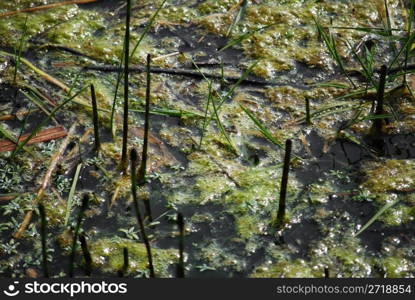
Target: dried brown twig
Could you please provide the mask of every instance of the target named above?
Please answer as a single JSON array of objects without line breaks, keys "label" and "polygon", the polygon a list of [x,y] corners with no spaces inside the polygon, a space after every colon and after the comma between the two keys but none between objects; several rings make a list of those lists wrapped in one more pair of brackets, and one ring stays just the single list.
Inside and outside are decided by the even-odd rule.
[{"label": "dried brown twig", "polygon": [[[49,183],[53,173],[62,157],[69,143],[72,138],[76,128],[78,122],[75,122],[70,128],[65,139],[62,142],[57,152],[56,151],[51,160],[50,164],[43,178],[41,186],[38,191],[36,197],[33,202],[33,207],[35,207],[42,199],[49,185]],[[33,210],[28,210],[20,226],[17,230],[12,236],[16,239],[20,239],[30,222],[33,214]]]},{"label": "dried brown twig", "polygon": [[[32,138],[27,142],[27,145],[43,142],[61,138],[66,136],[67,135],[66,131],[63,126],[58,126],[56,127],[50,128],[43,130],[38,133]],[[4,140],[0,141],[0,152],[11,151],[15,149],[16,148],[16,144],[8,140]],[[22,135],[19,139],[19,143],[25,140],[30,134],[26,134]]]}]

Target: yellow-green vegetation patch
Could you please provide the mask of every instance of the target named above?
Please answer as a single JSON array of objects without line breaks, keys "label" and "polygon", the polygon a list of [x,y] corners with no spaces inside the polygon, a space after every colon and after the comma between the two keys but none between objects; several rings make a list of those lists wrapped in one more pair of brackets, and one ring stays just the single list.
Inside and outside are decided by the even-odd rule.
[{"label": "yellow-green vegetation patch", "polygon": [[266,95],[271,101],[273,106],[278,109],[282,109],[291,113],[296,112],[293,116],[298,118],[304,112],[305,104],[305,100],[304,91],[288,86],[282,86],[280,87],[276,87],[267,89]]},{"label": "yellow-green vegetation patch", "polygon": [[379,162],[371,162],[366,165],[364,169],[366,179],[361,185],[362,188],[366,189],[375,194],[378,194],[396,191],[399,192],[403,192],[407,190],[415,188],[415,160],[407,160],[387,159]]},{"label": "yellow-green vegetation patch", "polygon": [[157,24],[164,25],[175,25],[184,23],[188,23],[192,22],[192,20],[198,16],[196,9],[188,7],[182,6],[172,5],[161,10],[160,15],[160,19]]},{"label": "yellow-green vegetation patch", "polygon": [[[290,86],[280,86],[278,87],[270,87],[265,90],[265,94],[271,103],[270,106],[276,111],[284,111],[290,114],[290,118],[284,118],[280,120],[288,125],[284,127],[284,131],[289,131],[292,126],[294,120],[305,121],[305,106],[306,108],[305,98],[309,99],[310,103],[310,110],[311,120],[314,126],[325,131],[326,134],[332,131],[334,122],[338,121],[339,117],[348,118],[348,114],[352,111],[351,106],[356,104],[356,102],[346,101],[339,101],[334,99],[350,92],[348,88],[328,87],[311,87],[310,89],[304,90]],[[314,121],[318,118],[318,122]]]},{"label": "yellow-green vegetation patch", "polygon": [[[93,261],[93,266],[106,273],[113,274],[115,275],[123,266],[123,249],[127,248],[129,252],[129,274],[144,272],[148,269],[148,260],[145,245],[136,241],[118,238],[113,238],[111,239],[100,239],[90,243],[90,250]],[[152,249],[153,261],[156,273],[158,277],[168,277],[168,267],[177,262],[177,251],[169,249],[159,249],[153,247]]]},{"label": "yellow-green vegetation patch", "polygon": [[200,192],[199,199],[201,205],[209,201],[215,201],[213,200],[219,201],[222,194],[229,190],[233,185],[231,181],[228,180],[224,174],[214,174],[206,176],[202,176],[197,179],[195,184],[195,188]]},{"label": "yellow-green vegetation patch", "polygon": [[267,250],[270,256],[271,256],[267,262],[256,268],[250,276],[261,278],[289,278],[304,277],[308,278],[315,277],[324,277],[324,270],[327,268],[331,277],[350,278],[368,277],[374,274],[374,268],[377,262],[376,258],[370,256],[366,251],[365,247],[361,245],[359,239],[353,236],[352,230],[346,230],[337,222],[337,217],[330,228],[325,228],[320,234],[324,237],[320,240],[312,242],[306,246],[309,247],[307,259],[291,258],[291,255],[297,252],[296,248],[292,248],[288,245],[270,245]]},{"label": "yellow-green vegetation patch", "polygon": [[198,258],[205,262],[206,265],[210,268],[221,270],[233,270],[240,271],[244,270],[246,266],[244,261],[242,260],[236,255],[219,244],[215,241],[210,241],[203,244],[200,250],[197,254]]},{"label": "yellow-green vegetation patch", "polygon": [[385,277],[390,278],[403,278],[409,276],[411,276],[411,274],[414,270],[414,264],[407,259],[401,257],[391,256],[390,257],[386,257],[381,260],[381,264],[385,272]]},{"label": "yellow-green vegetation patch", "polygon": [[62,198],[59,198],[54,195],[50,195],[50,196],[45,198],[43,202],[44,203],[48,224],[53,225],[51,226],[62,225],[63,226],[67,211],[67,206],[66,202],[64,202]]},{"label": "yellow-green vegetation patch", "polygon": [[415,206],[410,206],[403,204],[398,204],[387,210],[379,219],[381,221],[386,225],[391,226],[399,226],[401,225],[412,221],[415,220]]},{"label": "yellow-green vegetation patch", "polygon": [[219,13],[224,13],[228,12],[230,8],[231,8],[239,2],[238,0],[217,0],[219,1],[213,0],[204,1],[204,2],[198,6],[199,11],[205,14],[214,13],[212,12]]},{"label": "yellow-green vegetation patch", "polygon": [[[113,63],[118,62],[122,54],[123,46],[123,23],[118,24],[111,27],[106,26],[105,17],[98,12],[81,10],[75,16],[66,22],[61,23],[48,32],[48,38],[50,42],[63,45],[70,48],[75,49],[95,59]],[[137,62],[137,60],[142,60],[148,53],[152,53],[155,48],[151,46],[150,38],[146,37],[141,43],[140,48],[134,53],[133,62]],[[139,40],[140,33],[132,32],[130,42],[132,46]]]},{"label": "yellow-green vegetation patch", "polygon": [[316,203],[314,204],[321,203],[326,203],[329,199],[329,195],[334,192],[334,189],[332,185],[327,181],[323,182],[325,183],[314,183],[309,185],[309,195],[311,203]]},{"label": "yellow-green vegetation patch", "polygon": [[[74,46],[79,49],[80,47],[77,42],[85,40],[94,36],[95,31],[100,29],[104,29],[104,19],[101,13],[92,11],[78,10],[77,14],[67,21],[55,26],[52,30],[48,31],[48,35],[49,41],[60,44],[63,44],[69,46]],[[87,49],[81,49],[85,51]]]},{"label": "yellow-green vegetation patch", "polygon": [[[280,168],[253,168],[232,172],[232,177],[239,185],[224,196],[224,202],[228,212],[234,216],[236,224],[236,230],[239,236],[244,239],[248,239],[265,232],[274,223],[278,209],[278,202],[281,177],[280,172]],[[287,204],[289,208],[286,216],[290,216],[290,210],[298,192],[298,183],[293,177],[289,182],[287,189]]]},{"label": "yellow-green vegetation patch", "polygon": [[245,239],[248,239],[254,235],[259,234],[262,232],[262,227],[263,225],[257,217],[250,215],[243,215],[245,216],[238,217],[236,220],[236,228],[239,235],[241,237]]},{"label": "yellow-green vegetation patch", "polygon": [[[20,38],[15,38],[21,36],[26,41],[35,37],[40,37],[39,42],[43,42],[46,44],[58,44],[76,50],[97,60],[114,63],[119,61],[120,56],[122,55],[124,33],[124,21],[119,19],[119,23],[109,27],[104,14],[97,11],[80,9],[77,5],[66,5],[53,8],[51,8],[27,14],[25,13],[20,13],[0,19],[0,33],[2,33],[3,38],[0,44],[4,46],[18,47],[20,43]],[[141,47],[136,51],[132,62],[143,61],[147,53],[158,53],[150,38],[146,37],[141,43]],[[31,1],[20,1],[20,5],[14,6],[0,4],[4,11],[11,11],[20,8],[26,8],[36,5]],[[142,32],[131,31],[131,45],[135,45]],[[27,28],[25,33],[25,22],[27,22]],[[36,4],[40,5],[45,4],[42,2]]]},{"label": "yellow-green vegetation patch", "polygon": [[[274,72],[294,68],[296,61],[304,63],[312,67],[330,67],[332,62],[319,36],[315,26],[314,17],[325,26],[342,27],[381,27],[386,15],[382,0],[345,2],[337,1],[273,1],[269,0],[258,2],[248,1],[244,17],[231,31],[230,38],[236,38],[244,34],[250,33],[242,41],[240,45],[246,55],[259,61],[253,70],[254,74],[264,77],[272,77]],[[198,7],[200,16],[196,21],[214,34],[226,35],[239,9],[239,1],[209,1],[202,2]],[[344,42],[346,40],[354,46],[365,34],[356,30],[332,28],[339,54],[344,58],[351,54]],[[400,17],[401,12],[396,9],[391,14],[392,23]],[[396,7],[397,1],[389,1],[390,7]]]},{"label": "yellow-green vegetation patch", "polygon": [[313,278],[321,276],[321,272],[312,269],[309,264],[305,260],[301,259],[297,259],[293,261],[287,260],[280,261],[274,264],[265,264],[255,269],[253,273],[249,276],[255,278]]},{"label": "yellow-green vegetation patch", "polygon": [[[326,77],[328,72],[338,73],[313,21],[313,15],[332,36],[347,68],[355,68],[345,39],[354,47],[363,40],[372,39],[373,35],[357,30],[333,28],[337,26],[360,27],[383,27],[386,19],[384,1],[275,0],[249,1],[243,18],[228,31],[243,1],[235,0],[167,1],[130,63],[142,66],[148,52],[154,57],[153,65],[171,68],[192,68],[191,59],[204,61],[207,56],[226,57],[234,52],[217,52],[210,48],[227,35],[228,41],[247,33],[246,38],[233,46],[243,51],[244,55],[237,64],[233,59],[224,71],[228,76],[239,76],[239,71],[257,61],[252,73],[271,79],[280,70],[292,70],[274,80],[280,86],[264,87],[242,84],[222,103],[220,99],[232,85],[219,86],[219,79],[212,86],[214,102],[221,106],[217,116],[202,130],[204,111],[208,97],[208,81],[188,79],[171,75],[152,75],[151,110],[165,115],[156,117],[152,113],[148,159],[148,185],[139,189],[139,199],[153,199],[168,210],[156,218],[161,225],[172,220],[172,210],[184,211],[190,233],[200,230],[205,240],[195,241],[189,266],[196,269],[247,275],[247,262],[255,261],[253,277],[323,277],[325,267],[336,277],[362,277],[377,276],[382,268],[388,277],[413,276],[412,249],[404,253],[386,250],[371,252],[359,235],[355,237],[357,225],[365,218],[349,208],[358,203],[353,202],[355,182],[351,180],[361,163],[341,165],[342,171],[326,171],[326,155],[314,158],[313,131],[322,140],[321,153],[330,154],[344,139],[363,146],[361,139],[372,123],[366,119],[338,133],[339,123],[350,120],[357,110],[362,110],[361,118],[370,113],[371,100],[376,98],[375,89],[347,99],[345,95],[356,91],[343,80],[313,86],[314,78],[303,78],[315,72],[305,67],[325,68],[317,72],[317,81]],[[0,19],[1,46],[6,49],[18,48],[21,36],[40,45],[28,58],[67,85],[73,83],[77,72],[82,72],[73,88],[94,82],[99,107],[108,110],[100,113],[100,124],[107,126],[117,74],[80,69],[85,64],[118,64],[122,53],[125,30],[125,6],[120,2],[119,10],[108,12],[96,4],[97,10],[70,5],[26,14],[22,13]],[[399,226],[413,221],[415,216],[414,197],[415,163],[411,160],[384,159],[363,164],[364,175],[358,199],[373,199],[377,209],[388,203],[396,204],[376,219],[389,226]],[[61,158],[57,172],[44,199],[49,225],[64,232],[57,239],[67,255],[73,236],[62,223],[67,212],[66,200],[75,161],[82,152],[88,162],[94,136],[83,133],[92,127],[91,119],[76,115],[69,106],[55,115],[62,125],[79,122],[77,134],[86,138],[69,144],[75,155]],[[121,155],[121,134],[108,143],[109,133],[102,128],[103,140],[99,161],[101,169],[90,168],[80,177],[86,182],[91,174],[99,183],[95,189],[96,201],[85,213],[85,219],[101,218],[109,203],[110,208],[131,206],[131,182],[128,176],[120,176],[117,166]],[[116,216],[128,239],[91,237],[90,248],[95,267],[104,273],[115,275],[123,266],[123,248],[129,248],[131,277],[147,270],[147,254],[143,244],[135,240],[133,229],[125,231],[134,219],[130,214]],[[46,146],[36,145],[42,157],[33,162],[29,155],[20,155],[13,161],[1,161],[0,187],[4,193],[24,193],[36,191],[49,161],[57,149],[52,142]],[[287,226],[281,232],[294,238],[278,246],[267,235],[275,234],[282,168],[283,144],[287,138],[293,139],[293,152],[299,157],[308,152],[307,156],[292,163],[287,192]],[[142,148],[144,115],[133,111],[143,109],[145,94],[145,73],[130,75],[129,147]],[[131,23],[131,48],[135,45],[161,1],[135,1]],[[34,194],[22,194],[2,207],[2,213],[14,217],[4,228],[14,230],[27,210],[33,209]],[[399,120],[387,125],[394,133],[413,124],[413,104],[388,92],[384,99],[394,104]],[[170,277],[170,267],[177,262],[177,250],[153,248],[157,277]],[[60,94],[22,67],[17,74],[17,80],[34,86],[58,102]],[[299,164],[303,169],[321,166],[322,176],[305,187],[295,175]],[[20,0],[0,2],[0,12],[61,1]],[[0,59],[0,71],[6,84],[10,84],[14,69],[12,61]],[[396,0],[389,0],[392,28],[403,26]],[[87,221],[82,228],[92,237],[101,229],[100,237],[116,236],[111,230],[91,227]],[[53,47],[57,44],[84,53],[93,59],[65,51],[45,51],[43,46]],[[312,126],[304,127],[305,99],[310,99]],[[12,123],[4,121],[4,128],[18,136],[22,129]],[[9,100],[5,105],[5,119],[17,112]],[[115,127],[121,129],[121,101],[115,115]],[[220,75],[220,66],[212,65],[204,70]],[[247,257],[256,252],[267,252],[261,259]],[[181,111],[197,113],[197,117],[182,117]],[[85,103],[90,103],[89,90],[82,94]],[[84,190],[76,190],[76,204]],[[73,222],[79,208],[73,208],[71,218]],[[387,47],[381,37],[377,36],[380,47]],[[210,104],[208,119],[216,114]],[[0,260],[0,272],[8,271]],[[393,32],[398,39],[404,32]],[[27,34],[23,33],[27,16]],[[123,94],[121,81],[119,101]],[[16,161],[23,166],[14,169]],[[10,246],[4,243],[0,252]],[[351,196],[335,197],[336,193]],[[27,162],[18,162],[23,156]],[[108,215],[114,216],[114,208]]]},{"label": "yellow-green vegetation patch", "polygon": [[373,258],[369,256],[365,249],[365,247],[361,245],[359,238],[353,236],[352,230],[345,230],[338,223],[329,228],[328,227],[323,239],[313,244],[310,250],[310,260],[312,265],[316,268],[322,270],[326,267],[337,277],[368,277],[372,275],[374,271],[373,268],[374,262]]},{"label": "yellow-green vegetation patch", "polygon": [[[81,12],[76,5],[68,5],[28,14],[24,13],[20,13],[0,19],[0,32],[2,36],[0,43],[2,46],[13,47],[18,47],[22,36],[26,41],[42,33],[46,32],[58,24],[66,22]],[[30,7],[33,5],[40,5],[44,4],[44,1],[17,1],[3,1],[0,5],[0,12],[7,12]],[[25,22],[26,24],[26,33],[25,30]]]},{"label": "yellow-green vegetation patch", "polygon": [[[238,182],[239,188],[230,193],[225,197],[225,201],[229,206],[231,211],[244,214],[249,213],[257,213],[270,210],[277,201],[279,193],[281,178],[281,167],[267,167],[269,168],[254,167],[234,171],[231,176]],[[298,191],[297,186],[298,182],[292,177],[291,177],[288,184],[287,191],[287,199],[293,199]]]}]

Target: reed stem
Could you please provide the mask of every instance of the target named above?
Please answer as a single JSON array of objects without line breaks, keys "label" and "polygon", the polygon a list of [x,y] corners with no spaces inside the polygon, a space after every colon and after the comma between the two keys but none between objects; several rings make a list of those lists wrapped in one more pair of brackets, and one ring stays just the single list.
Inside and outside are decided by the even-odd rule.
[{"label": "reed stem", "polygon": [[42,264],[45,278],[49,278],[49,272],[47,262],[47,253],[46,234],[46,230],[47,226],[45,209],[43,205],[44,204],[39,204],[39,210],[41,221],[41,228],[40,233],[41,237],[42,253]]},{"label": "reed stem", "polygon": [[[145,109],[145,115],[144,134],[143,143],[142,158],[140,167],[138,173],[138,185],[143,186],[146,181],[146,172],[148,156],[148,148],[149,128],[150,108],[151,86],[151,76],[150,69],[151,57],[149,53],[147,56],[147,80],[146,95],[145,102],[146,100]],[[152,221],[152,216],[150,203],[149,198],[145,197],[144,200],[145,208],[146,212],[146,216],[151,223]]]},{"label": "reed stem", "polygon": [[129,93],[128,89],[129,85],[129,58],[130,30],[131,8],[131,0],[126,0],[127,2],[126,22],[125,37],[125,44],[124,51],[125,49],[124,58],[125,62],[124,63],[124,99],[123,122],[123,133],[122,148],[121,165],[120,167],[123,172],[126,173],[128,164],[127,164],[128,128],[129,105],[128,103],[129,97]]},{"label": "reed stem", "polygon": [[93,122],[94,130],[95,144],[94,149],[97,154],[99,153],[100,147],[99,127],[99,120],[98,109],[97,105],[95,89],[93,84],[90,85],[91,95],[92,104],[93,116]]},{"label": "reed stem", "polygon": [[328,268],[326,266],[324,269],[325,278],[330,278],[330,272]]},{"label": "reed stem", "polygon": [[183,278],[185,277],[184,258],[184,219],[182,214],[178,212],[177,217],[177,222],[179,233],[179,262],[177,266],[177,277],[179,278]]},{"label": "reed stem", "polygon": [[123,270],[122,268],[123,274],[126,274],[128,270],[129,266],[129,257],[128,248],[124,247],[126,248],[123,248]]},{"label": "reed stem", "polygon": [[[380,116],[384,114],[384,108],[383,110],[384,102],[384,95],[385,87],[387,72],[387,67],[383,64],[380,71],[379,86],[378,84],[377,97],[377,101],[376,105],[375,114],[376,116]],[[380,136],[382,132],[382,131],[385,121],[383,118],[375,118],[373,124],[373,135],[376,136]]]},{"label": "reed stem", "polygon": [[154,269],[150,243],[146,234],[143,220],[141,216],[137,195],[137,187],[136,172],[136,168],[138,157],[136,150],[133,148],[130,153],[131,177],[131,186],[134,206],[135,208],[138,224],[141,230],[141,235],[145,245],[147,254],[150,274],[150,278],[154,278],[155,274]]},{"label": "reed stem", "polygon": [[85,236],[86,235],[81,234],[79,237],[79,241],[80,241],[83,254],[85,262],[85,275],[87,276],[91,276],[92,272],[92,258],[88,248],[87,242]]},{"label": "reed stem", "polygon": [[122,278],[127,274],[129,266],[129,256],[128,249],[129,248],[125,247],[123,249],[123,264],[122,268],[118,271],[118,277]]},{"label": "reed stem", "polygon": [[281,178],[280,196],[279,205],[277,217],[277,225],[279,226],[283,225],[285,221],[286,209],[286,196],[288,180],[289,172],[289,167],[291,156],[292,145],[292,141],[289,139],[287,139],[285,145],[285,154],[284,161],[282,179]]},{"label": "reed stem", "polygon": [[306,97],[305,100],[306,117],[306,125],[309,126],[312,124],[311,121],[310,107],[310,103],[309,98]]},{"label": "reed stem", "polygon": [[74,233],[72,242],[72,246],[70,258],[69,271],[69,277],[73,278],[74,274],[74,266],[76,250],[78,237],[81,226],[82,221],[84,216],[84,212],[85,212],[88,206],[89,199],[89,195],[85,194],[82,200],[82,204],[79,212],[77,222]]}]

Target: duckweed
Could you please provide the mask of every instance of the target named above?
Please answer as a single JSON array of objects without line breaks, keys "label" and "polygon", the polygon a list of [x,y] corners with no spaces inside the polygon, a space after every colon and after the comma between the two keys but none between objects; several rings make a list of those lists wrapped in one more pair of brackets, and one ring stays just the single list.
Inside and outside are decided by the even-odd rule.
[{"label": "duckweed", "polygon": [[[145,273],[148,263],[146,250],[144,244],[119,238],[114,238],[110,239],[102,239],[94,241],[90,244],[91,249],[90,251],[93,258],[93,266],[102,270],[104,273],[115,274],[122,269],[123,263],[123,249],[127,248],[129,252],[129,272],[132,274],[136,274]],[[152,248],[153,252],[155,271],[159,277],[168,277],[168,267],[176,262],[177,256],[174,250]]]}]

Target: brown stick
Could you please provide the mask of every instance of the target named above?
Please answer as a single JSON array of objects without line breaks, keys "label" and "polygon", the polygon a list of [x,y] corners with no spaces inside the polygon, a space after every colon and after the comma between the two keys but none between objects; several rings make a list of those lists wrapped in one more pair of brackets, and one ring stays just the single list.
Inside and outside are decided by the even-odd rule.
[{"label": "brown stick", "polygon": [[[42,78],[61,89],[68,94],[71,90],[71,88],[57,79],[53,77],[44,71],[38,68],[25,58],[21,57],[20,62],[25,65],[40,76]],[[71,100],[73,102],[92,109],[91,105],[89,103],[89,99],[86,99],[83,95],[79,95]],[[0,50],[0,55],[10,57],[8,58],[13,59],[14,55],[10,53],[6,52]]]},{"label": "brown stick", "polygon": [[[227,81],[234,83],[238,82],[242,78],[239,76],[225,76],[222,78],[222,75],[218,74],[214,74],[207,72],[201,72],[197,70],[193,70],[176,68],[170,68],[150,67],[150,73],[161,74],[166,74],[183,76],[195,78],[200,79],[209,78],[213,79],[224,79]],[[92,70],[104,72],[118,72],[121,70],[119,67],[108,65],[99,65],[101,66],[93,65],[87,65],[82,67],[86,70]],[[274,82],[261,80],[262,79],[248,78],[244,78],[241,82],[246,84],[261,85],[278,85]],[[142,73],[147,71],[145,66],[129,66],[129,72],[133,72]]]},{"label": "brown stick", "polygon": [[39,109],[34,109],[30,111],[25,111],[20,113],[14,114],[9,114],[0,116],[0,121],[6,121],[11,120],[18,117],[23,117],[30,113],[34,113],[39,111]]},{"label": "brown stick", "polygon": [[54,8],[66,5],[79,4],[84,4],[99,1],[97,0],[74,0],[72,1],[64,1],[62,2],[49,4],[41,6],[33,7],[28,8],[15,11],[11,11],[3,13],[0,14],[0,18],[15,15],[21,13],[29,12],[33,12],[43,10]]},{"label": "brown stick", "polygon": [[[58,164],[74,133],[77,125],[76,121],[71,127],[68,132],[66,137],[63,141],[59,149],[53,156],[50,164],[43,179],[42,184],[38,191],[33,203],[33,207],[37,205],[42,199],[48,187],[51,178],[54,171]],[[28,210],[19,228],[13,235],[14,238],[17,239],[21,238],[22,235],[26,229],[30,222],[33,214],[33,210]]]},{"label": "brown stick", "polygon": [[[41,131],[28,141],[27,145],[43,142],[61,138],[66,136],[67,135],[66,131],[63,126],[59,126],[57,127],[46,129]],[[0,152],[11,151],[15,149],[16,148],[16,144],[8,140],[4,140],[0,141]],[[22,135],[19,139],[19,143],[25,140],[30,134],[24,134],[26,135]]]},{"label": "brown stick", "polygon": [[3,202],[9,201],[14,199],[18,196],[0,196],[0,203]]}]

